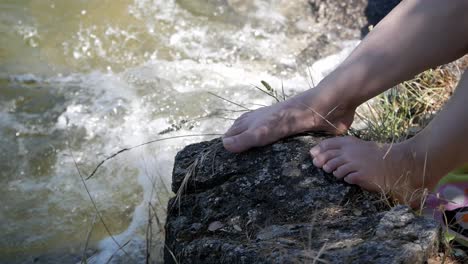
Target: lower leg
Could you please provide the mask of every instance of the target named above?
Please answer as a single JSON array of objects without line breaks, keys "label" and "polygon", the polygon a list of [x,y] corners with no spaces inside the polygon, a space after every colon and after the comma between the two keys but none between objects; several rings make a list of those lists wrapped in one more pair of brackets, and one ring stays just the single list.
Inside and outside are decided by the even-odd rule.
[{"label": "lower leg", "polygon": [[468,2],[464,0],[452,0],[449,4],[439,0],[406,0],[401,3],[385,18],[378,24],[345,61],[316,87],[284,102],[248,113],[237,120],[226,133],[223,143],[227,150],[234,152],[241,152],[252,147],[265,145],[287,136],[305,131],[314,131],[323,130],[334,133],[341,133],[351,125],[355,108],[366,100],[428,68],[448,62],[462,56],[468,50]]},{"label": "lower leg", "polygon": [[442,110],[427,127],[411,140],[419,145],[417,151],[427,156],[427,166],[426,170],[431,172],[436,176],[432,178],[428,177],[425,184],[433,188],[441,178],[450,171],[468,162],[468,106],[466,103],[468,100],[468,71],[463,74],[454,94]]}]

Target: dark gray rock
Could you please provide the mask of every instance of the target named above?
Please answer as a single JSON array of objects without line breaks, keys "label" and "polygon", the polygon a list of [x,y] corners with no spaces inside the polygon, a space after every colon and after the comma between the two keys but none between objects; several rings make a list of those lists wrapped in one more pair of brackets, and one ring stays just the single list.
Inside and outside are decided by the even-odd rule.
[{"label": "dark gray rock", "polygon": [[322,138],[310,136],[300,136],[240,154],[233,154],[224,150],[220,139],[190,145],[177,154],[174,167],[172,190],[180,195],[170,201],[166,226],[166,244],[165,263],[173,263],[175,257],[178,263],[281,263],[312,262],[317,259],[334,263],[423,263],[437,248],[439,230],[435,222],[415,215],[409,208],[401,206],[390,209],[382,202],[380,195],[366,192],[355,186],[350,185],[313,166],[307,151]]}]

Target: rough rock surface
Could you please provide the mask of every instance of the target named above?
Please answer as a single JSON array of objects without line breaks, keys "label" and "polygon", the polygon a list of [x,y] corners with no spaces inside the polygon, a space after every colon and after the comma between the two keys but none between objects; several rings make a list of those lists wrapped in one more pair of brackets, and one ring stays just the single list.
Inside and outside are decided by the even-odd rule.
[{"label": "rough rock surface", "polygon": [[166,243],[165,262],[192,263],[299,263],[321,260],[331,263],[423,263],[438,247],[439,228],[432,220],[417,216],[407,207],[399,206],[389,209],[378,194],[371,194],[337,179],[313,166],[307,151],[321,139],[308,135],[287,139],[269,146],[255,149],[242,154],[232,154],[224,150],[220,139],[190,145],[177,154],[173,174],[173,191],[180,194],[180,199],[175,198],[170,201],[166,227]]},{"label": "rough rock surface", "polygon": [[321,34],[310,39],[309,45],[297,56],[296,61],[298,65],[302,68],[312,65],[315,61],[324,57],[335,53],[342,49],[339,44],[346,40],[358,39],[366,35],[369,31],[369,26],[375,25],[382,19],[397,5],[402,1],[400,0],[351,0],[347,1],[335,0],[308,0],[311,17],[322,27]]},{"label": "rough rock surface", "polygon": [[319,22],[324,23],[339,28],[355,29],[360,30],[371,25],[376,25],[381,20],[397,5],[402,1],[400,0],[351,0],[347,1],[331,0],[309,0],[312,16]]}]

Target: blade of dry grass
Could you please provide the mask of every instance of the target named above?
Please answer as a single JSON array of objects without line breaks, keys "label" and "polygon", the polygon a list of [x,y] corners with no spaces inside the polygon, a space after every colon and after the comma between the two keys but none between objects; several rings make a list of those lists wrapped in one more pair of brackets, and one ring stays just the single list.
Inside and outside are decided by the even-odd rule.
[{"label": "blade of dry grass", "polygon": [[86,252],[88,248],[88,247],[92,232],[93,231],[97,216],[97,214],[95,214],[92,221],[91,226],[87,234],[83,251],[82,255],[82,259],[81,263],[83,264],[87,264],[88,263],[87,260]]},{"label": "blade of dry grass", "polygon": [[146,256],[145,260],[146,264],[148,264],[150,263],[151,255],[150,250],[151,252],[152,242],[152,218],[151,211],[152,205],[151,207],[151,202],[149,202],[148,211],[148,220],[146,232]]},{"label": "blade of dry grass", "polygon": [[325,117],[309,106],[301,102],[299,103],[304,106],[311,111],[317,115],[321,118],[328,124],[337,130],[339,129]]},{"label": "blade of dry grass", "polygon": [[282,93],[283,101],[286,101],[286,97],[284,89],[284,84],[282,79],[281,81],[281,85]]},{"label": "blade of dry grass", "polygon": [[164,245],[166,249],[170,254],[174,262],[177,264],[179,263],[176,257],[173,252],[167,245],[168,244],[164,244]]},{"label": "blade of dry grass", "polygon": [[[110,258],[107,260],[106,264],[109,264],[115,255],[115,254],[121,250],[124,252],[125,252],[123,248],[129,244],[132,240],[131,239],[129,240],[120,246],[119,247],[118,249],[114,251]],[[127,254],[127,256],[131,258],[132,259],[134,260],[132,261],[136,261],[136,260],[131,257],[131,256]],[[135,263],[137,262],[133,262]]]},{"label": "blade of dry grass", "polygon": [[210,133],[206,134],[201,134],[187,135],[175,136],[153,140],[133,146],[132,147],[124,148],[112,154],[98,163],[98,164],[92,172],[85,180],[88,180],[94,176],[98,170],[104,163],[113,158],[123,153],[131,150],[137,148],[157,142],[159,142],[173,139],[189,137],[193,137],[214,136],[222,136],[222,134]]},{"label": "blade of dry grass", "polygon": [[211,95],[223,100],[232,104],[240,107],[244,109],[244,110],[251,111],[250,109],[238,103],[234,102],[230,100],[220,96],[214,93],[211,92],[207,92]]},{"label": "blade of dry grass", "polygon": [[70,148],[69,150],[77,171],[79,175],[85,189],[88,195],[95,210],[96,214],[99,218],[107,233],[112,240],[128,257],[132,259],[132,258],[122,247],[112,234],[110,230],[104,220],[95,202],[83,177],[76,161],[74,157],[73,153]]},{"label": "blade of dry grass", "polygon": [[316,256],[315,256],[313,261],[312,264],[316,264],[317,262],[328,263],[328,262],[322,259],[320,259],[320,256],[325,252],[326,248],[326,244],[325,242],[318,252]]},{"label": "blade of dry grass", "polygon": [[275,99],[276,103],[277,102],[281,101],[273,94],[269,92],[264,90],[256,85],[252,84],[251,85],[251,86],[262,92],[271,97]]},{"label": "blade of dry grass", "polygon": [[309,67],[308,65],[307,70],[310,80],[310,81],[312,85],[308,88],[315,88],[316,86],[313,79],[310,69],[310,65]]}]

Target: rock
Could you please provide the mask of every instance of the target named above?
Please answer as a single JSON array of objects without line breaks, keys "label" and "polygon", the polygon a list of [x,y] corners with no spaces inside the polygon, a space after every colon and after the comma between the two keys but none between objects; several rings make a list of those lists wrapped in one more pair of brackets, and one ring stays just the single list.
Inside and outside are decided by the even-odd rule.
[{"label": "rock", "polygon": [[308,42],[308,46],[300,52],[298,56],[296,56],[296,62],[300,70],[301,69],[306,69],[312,66],[314,62],[327,56],[338,53],[342,49],[339,45],[335,43],[337,41],[332,40],[330,36],[326,34],[321,34],[313,38]]},{"label": "rock", "polygon": [[312,36],[307,47],[300,52],[296,59],[297,64],[301,70],[310,66],[317,60],[336,53],[342,49],[340,43],[347,40],[358,39],[365,36],[369,31],[369,26],[374,26],[390,12],[401,0],[352,0],[348,1],[332,0],[309,0],[310,14],[318,25],[320,25],[322,34]]},{"label": "rock", "polygon": [[318,23],[326,24],[335,30],[338,29],[361,30],[371,25],[376,25],[381,20],[396,6],[402,1],[400,0],[351,0],[347,1],[331,0],[309,0],[312,15]]},{"label": "rock", "polygon": [[367,6],[367,0],[350,0],[346,1],[332,0],[309,0],[312,15],[316,20],[317,22],[333,26],[349,29],[357,29],[359,30],[363,27],[367,25],[367,20],[365,16],[365,10]]},{"label": "rock", "polygon": [[224,150],[220,139],[189,145],[176,155],[172,188],[179,196],[170,200],[166,225],[166,242],[165,263],[175,263],[173,255],[178,263],[283,263],[312,262],[317,259],[333,263],[423,263],[438,247],[439,228],[434,221],[415,215],[409,207],[399,206],[389,209],[381,200],[380,195],[369,193],[335,178],[312,165],[308,150],[323,138],[311,136],[300,136],[284,140],[269,146],[254,149],[241,154],[233,154]]}]

